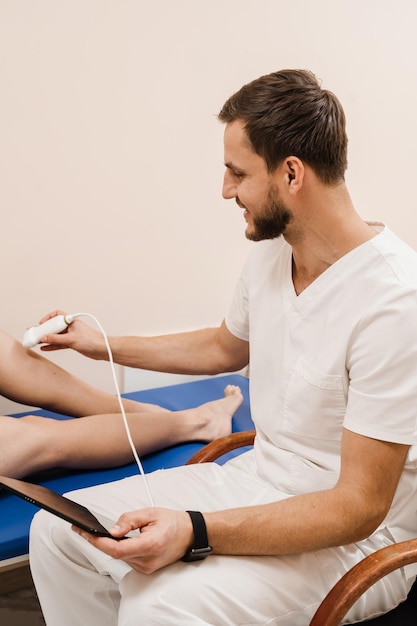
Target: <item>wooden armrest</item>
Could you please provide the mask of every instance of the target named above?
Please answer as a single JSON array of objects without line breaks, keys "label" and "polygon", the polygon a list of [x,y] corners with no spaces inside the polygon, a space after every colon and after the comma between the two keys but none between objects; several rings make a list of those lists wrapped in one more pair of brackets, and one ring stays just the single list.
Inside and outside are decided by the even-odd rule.
[{"label": "wooden armrest", "polygon": [[208,444],[190,458],[186,465],[191,464],[213,461],[224,454],[240,447],[253,445],[255,434],[255,430],[238,432],[216,439]]},{"label": "wooden armrest", "polygon": [[334,586],[323,600],[310,623],[310,626],[338,626],[342,619],[360,596],[376,582],[396,569],[417,562],[417,538],[388,546],[379,550],[365,558],[345,574]]}]

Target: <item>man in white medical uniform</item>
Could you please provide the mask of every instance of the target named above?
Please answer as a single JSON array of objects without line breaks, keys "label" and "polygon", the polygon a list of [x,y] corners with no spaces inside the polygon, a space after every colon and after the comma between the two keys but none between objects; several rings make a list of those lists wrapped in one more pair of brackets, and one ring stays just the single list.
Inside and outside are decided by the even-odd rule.
[{"label": "man in white medical uniform", "polygon": [[[140,536],[122,541],[89,536],[46,512],[36,514],[31,531],[31,569],[48,626],[164,624],[234,626],[241,624],[307,625],[325,594],[344,572],[374,550],[416,535],[417,351],[417,255],[382,224],[367,223],[357,214],[343,180],[348,156],[344,111],[334,95],[320,86],[313,73],[287,69],[261,77],[241,89],[226,102],[218,117],[225,125],[225,170],[223,197],[236,200],[246,221],[246,236],[257,242],[242,272],[228,315],[219,327],[157,338],[125,337],[109,339],[117,363],[155,370],[212,374],[240,369],[250,362],[251,409],[257,432],[254,449],[223,465],[205,464],[156,472],[147,478],[156,506],[150,506],[141,476],[76,492],[71,496],[102,515],[118,520],[112,531],[117,538],[138,527]],[[417,571],[410,566],[381,580],[349,611],[348,623],[388,611],[405,598]],[[77,320],[64,334],[46,337],[50,349],[70,347],[93,358],[107,358],[101,336]]]}]

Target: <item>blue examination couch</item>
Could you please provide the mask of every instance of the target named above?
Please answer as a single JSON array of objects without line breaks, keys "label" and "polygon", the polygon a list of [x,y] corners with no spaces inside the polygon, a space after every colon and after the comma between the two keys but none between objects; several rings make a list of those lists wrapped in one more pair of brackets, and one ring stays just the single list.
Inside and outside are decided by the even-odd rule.
[{"label": "blue examination couch", "polygon": [[[153,403],[175,411],[192,407],[222,397],[225,386],[229,384],[240,385],[245,400],[233,418],[232,427],[233,433],[254,428],[250,414],[248,388],[248,378],[234,374],[189,382],[153,389],[124,394],[128,398],[149,403]],[[28,553],[28,537],[31,520],[37,509],[33,504],[0,490],[0,562],[19,557]],[[39,483],[61,494],[76,489],[117,480],[138,473],[137,465],[133,462],[128,465],[113,469],[89,471],[72,471],[54,470],[24,479]],[[145,472],[149,473],[157,469],[174,467],[185,464],[204,444],[197,442],[178,445],[146,456],[141,459]],[[67,417],[46,411],[40,410],[30,413],[60,419],[72,419]],[[225,456],[218,462],[223,462],[231,456],[242,453],[242,448]],[[14,415],[17,419],[29,412]]]}]

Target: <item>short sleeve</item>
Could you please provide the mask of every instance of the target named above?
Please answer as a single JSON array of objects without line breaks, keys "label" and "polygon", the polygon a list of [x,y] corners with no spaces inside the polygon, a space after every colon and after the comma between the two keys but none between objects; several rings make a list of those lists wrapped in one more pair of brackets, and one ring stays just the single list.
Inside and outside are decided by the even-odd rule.
[{"label": "short sleeve", "polygon": [[397,443],[410,444],[417,444],[417,309],[415,293],[403,293],[394,298],[387,298],[378,311],[362,320],[359,328],[352,338],[348,367],[350,374],[349,396],[344,425],[348,429],[363,435]]},{"label": "short sleeve", "polygon": [[249,312],[248,289],[247,277],[248,271],[248,265],[246,262],[237,284],[235,290],[230,307],[226,316],[225,322],[228,329],[234,336],[245,341],[249,341]]}]

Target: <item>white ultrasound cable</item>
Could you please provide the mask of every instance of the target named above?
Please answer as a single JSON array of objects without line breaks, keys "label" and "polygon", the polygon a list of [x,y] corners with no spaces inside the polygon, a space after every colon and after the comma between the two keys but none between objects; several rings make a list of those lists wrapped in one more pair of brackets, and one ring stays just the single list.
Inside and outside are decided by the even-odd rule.
[{"label": "white ultrasound cable", "polygon": [[58,333],[63,331],[76,318],[83,316],[88,317],[93,320],[99,329],[103,336],[108,354],[117,396],[125,428],[128,439],[132,452],[145,486],[151,506],[155,506],[154,501],[148,483],[146,475],[132,439],[130,430],[122,401],[114,365],[113,355],[108,340],[107,335],[98,319],[90,313],[81,312],[73,314],[56,316],[41,325],[30,328],[26,331],[22,344],[26,347],[31,347],[37,344],[41,338],[49,333]]}]

